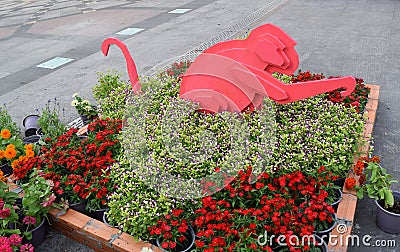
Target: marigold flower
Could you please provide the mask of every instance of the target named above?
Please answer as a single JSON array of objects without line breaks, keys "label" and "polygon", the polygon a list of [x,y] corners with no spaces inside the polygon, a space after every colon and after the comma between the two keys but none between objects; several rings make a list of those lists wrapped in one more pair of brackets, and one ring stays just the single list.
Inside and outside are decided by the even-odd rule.
[{"label": "marigold flower", "polygon": [[4,158],[6,156],[4,154],[4,150],[0,150],[0,159]]},{"label": "marigold flower", "polygon": [[2,129],[0,134],[3,139],[7,139],[11,137],[11,132],[7,129]]},{"label": "marigold flower", "polygon": [[33,150],[26,150],[25,153],[26,153],[26,157],[30,158],[34,157],[35,154]]},{"label": "marigold flower", "polygon": [[15,149],[15,145],[11,144],[9,144],[6,146],[6,150],[9,149]]},{"label": "marigold flower", "polygon": [[24,146],[25,150],[33,150],[33,144],[27,144]]},{"label": "marigold flower", "polygon": [[345,183],[345,187],[348,189],[350,189],[354,188],[355,184],[356,186],[356,182],[355,178],[351,178],[353,177],[349,178],[346,178]]},{"label": "marigold flower", "polygon": [[368,161],[376,163],[380,163],[380,158],[378,156],[374,156]]},{"label": "marigold flower", "polygon": [[365,165],[362,161],[358,161],[354,167],[353,169],[356,175],[360,176],[363,171],[363,170],[365,166]]},{"label": "marigold flower", "polygon": [[[7,179],[4,177],[4,173],[0,170],[0,182],[6,182]],[[3,208],[1,207],[0,207],[1,210]]]},{"label": "marigold flower", "polygon": [[9,148],[11,149],[6,149],[5,153],[4,151],[4,155],[7,159],[11,159],[14,158],[17,154],[16,150],[14,149],[13,149]]}]

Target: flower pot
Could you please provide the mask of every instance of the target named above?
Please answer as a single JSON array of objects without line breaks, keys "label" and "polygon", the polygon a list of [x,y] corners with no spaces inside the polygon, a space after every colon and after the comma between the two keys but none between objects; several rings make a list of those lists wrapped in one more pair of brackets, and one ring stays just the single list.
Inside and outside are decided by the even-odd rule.
[{"label": "flower pot", "polygon": [[32,143],[32,144],[36,143],[40,140],[41,136],[39,135],[30,135],[32,136],[25,137],[23,140],[24,144],[27,144]]},{"label": "flower pot", "polygon": [[333,184],[341,188],[343,188],[345,181],[345,177],[341,178],[343,177],[339,178],[333,181]]},{"label": "flower pot", "polygon": [[90,118],[86,115],[79,115],[83,123],[83,125],[86,125],[90,123],[93,119],[94,118]]},{"label": "flower pot", "polygon": [[106,208],[104,209],[94,210],[89,208],[89,216],[97,220],[102,221],[103,221],[103,217],[105,212],[106,212],[107,209]]},{"label": "flower pot", "polygon": [[27,231],[32,233],[32,239],[30,240],[26,240],[27,243],[31,243],[35,248],[39,245],[45,240],[46,226],[45,224],[44,226],[45,218],[42,218],[42,220],[40,224],[38,226],[31,230],[29,230]]},{"label": "flower pot", "polygon": [[328,242],[329,241],[329,237],[330,233],[336,225],[337,223],[336,213],[333,217],[333,221],[330,224],[327,229],[323,230],[316,230],[314,231],[314,235],[321,237],[324,241]]},{"label": "flower pot", "polygon": [[328,248],[327,244],[320,236],[316,235],[314,235],[314,236],[316,243],[316,248],[318,248],[322,251],[320,252],[328,252]]},{"label": "flower pot", "polygon": [[26,137],[31,136],[36,134],[37,129],[39,129],[39,125],[38,127],[37,122],[39,118],[39,116],[37,115],[27,115],[23,120],[23,125],[25,128],[25,135]]},{"label": "flower pot", "polygon": [[107,213],[106,215],[107,211],[106,211],[103,215],[103,224],[104,222],[107,226],[115,228],[118,228],[118,225],[112,225],[112,224],[108,222]]},{"label": "flower pot", "polygon": [[337,200],[330,205],[334,208],[335,212],[337,211],[338,206],[342,199],[343,195],[342,190],[338,189],[335,189],[335,197]]},{"label": "flower pot", "polygon": [[[310,236],[310,240],[305,242],[308,245],[313,245],[314,247],[319,249],[319,251],[324,252],[328,252],[328,247],[326,242],[319,236],[314,234],[313,236]],[[288,247],[279,245],[280,246],[273,247],[272,251],[276,252],[287,251],[288,251]],[[314,250],[310,250],[312,251],[316,251],[315,248]],[[282,240],[281,242],[283,242]],[[310,243],[307,243],[308,242]]]},{"label": "flower pot", "polygon": [[[195,242],[195,235],[192,227],[190,225],[188,231],[185,235],[187,238],[187,246],[183,248],[175,247],[177,248],[173,251],[180,252],[185,252],[190,251],[193,246]],[[157,246],[158,246],[160,250],[165,252],[172,251],[170,250],[166,250],[162,248],[162,241],[158,240],[160,239],[158,237],[156,241],[157,242]]]},{"label": "flower pot", "polygon": [[36,131],[36,135],[41,136],[45,135],[41,128],[38,128]]},{"label": "flower pot", "polygon": [[[394,213],[387,210],[383,208],[379,202],[379,201],[375,200],[377,207],[376,223],[377,225],[382,231],[393,234],[399,234],[400,232],[400,214]],[[400,192],[393,191],[393,195],[395,200],[395,202],[400,200]]]},{"label": "flower pot", "polygon": [[89,212],[86,209],[86,202],[78,202],[80,203],[71,204],[70,203],[69,208],[81,213],[89,216]]},{"label": "flower pot", "polygon": [[2,171],[4,176],[8,176],[12,174],[13,174],[13,168],[7,163],[5,164],[4,164],[0,166],[0,170]]},{"label": "flower pot", "polygon": [[21,224],[24,217],[22,210],[21,210],[17,212],[18,216],[18,222],[16,223],[10,223],[9,226],[10,229],[18,229],[22,232],[26,231],[31,233],[32,235],[31,239],[29,241],[25,236],[23,239],[23,243],[29,243],[36,247],[41,244],[44,240],[45,238],[46,228],[45,221],[45,217],[42,217],[39,225],[31,229],[27,230],[27,226],[25,224]]}]

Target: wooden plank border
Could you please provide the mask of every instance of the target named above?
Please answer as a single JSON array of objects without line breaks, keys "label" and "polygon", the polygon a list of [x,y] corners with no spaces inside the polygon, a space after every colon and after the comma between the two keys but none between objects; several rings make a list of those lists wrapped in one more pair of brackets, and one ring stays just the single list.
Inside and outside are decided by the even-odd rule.
[{"label": "wooden plank border", "polygon": [[[327,245],[330,252],[346,252],[348,247],[348,243],[354,223],[354,219],[357,202],[356,191],[353,189],[349,190],[343,187],[343,196],[342,200],[339,204],[337,211],[337,220],[338,218],[337,226],[332,230],[331,235],[334,235],[333,243]],[[359,156],[368,156],[373,129],[376,118],[376,115],[378,107],[378,101],[380,89],[380,86],[368,84],[367,86],[371,89],[366,107],[365,115],[366,121],[363,134],[364,145],[360,146],[358,152],[354,160],[354,164],[356,163]],[[358,186],[358,176],[353,173],[350,175],[355,178]]]}]

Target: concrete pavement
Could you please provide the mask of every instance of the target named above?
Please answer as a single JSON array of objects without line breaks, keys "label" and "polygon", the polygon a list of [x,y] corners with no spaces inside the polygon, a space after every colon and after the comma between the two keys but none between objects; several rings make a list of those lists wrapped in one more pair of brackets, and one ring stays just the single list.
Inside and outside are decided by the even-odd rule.
[{"label": "concrete pavement", "polygon": [[[91,87],[96,84],[96,71],[118,70],[127,76],[124,59],[119,50],[112,48],[107,59],[100,52],[101,41],[109,36],[118,37],[126,43],[136,61],[139,73],[149,73],[169,59],[179,56],[243,20],[269,4],[274,3],[276,7],[258,14],[262,18],[253,25],[271,22],[281,27],[299,43],[296,47],[300,57],[300,69],[322,72],[326,75],[350,75],[363,78],[365,82],[380,85],[381,89],[377,118],[373,135],[374,154],[382,156],[382,165],[392,173],[396,179],[400,179],[400,171],[397,160],[400,155],[399,105],[400,33],[400,1],[388,0],[319,1],[315,0],[268,1],[254,0],[251,4],[238,0],[163,1],[159,0],[125,1],[120,0],[98,1],[77,1],[43,0],[17,1],[5,0],[0,7],[0,63],[0,103],[6,103],[11,115],[20,123],[24,115],[41,108],[47,100],[57,97],[66,111],[64,120],[69,121],[78,116],[70,105],[71,95],[77,91],[89,98]],[[353,233],[362,236],[371,235],[372,241],[394,239],[400,247],[400,235],[389,235],[379,230],[375,224],[375,206],[372,200],[364,199],[358,203]],[[74,60],[54,69],[40,68],[36,66],[57,57]],[[348,251],[397,251],[398,248],[368,247],[361,244]],[[115,34],[129,28],[145,29],[131,35]],[[58,251],[86,251],[74,248],[69,250],[68,243]],[[183,13],[167,13],[177,8],[190,10]],[[44,251],[53,245],[43,244],[40,251]],[[236,32],[227,32],[225,37],[234,36]],[[57,243],[57,239],[47,241]],[[398,184],[393,188],[399,190]]]}]

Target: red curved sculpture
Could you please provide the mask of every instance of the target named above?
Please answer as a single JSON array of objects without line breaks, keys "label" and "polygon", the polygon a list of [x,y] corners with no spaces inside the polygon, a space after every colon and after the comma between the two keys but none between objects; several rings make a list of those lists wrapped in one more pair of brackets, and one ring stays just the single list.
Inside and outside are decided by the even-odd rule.
[{"label": "red curved sculpture", "polygon": [[127,66],[128,76],[129,74],[131,84],[134,92],[137,93],[141,90],[141,86],[139,82],[139,77],[137,71],[136,66],[130,54],[128,49],[125,44],[121,41],[115,38],[109,38],[105,40],[104,40],[102,44],[102,52],[106,57],[108,54],[110,45],[113,44],[117,45],[121,50],[125,58]]},{"label": "red curved sculpture", "polygon": [[[180,89],[180,97],[199,103],[201,110],[213,112],[229,111],[234,112],[244,111],[248,109],[261,108],[264,97],[268,97],[276,102],[284,104],[338,89],[343,87],[342,96],[349,96],[355,88],[356,82],[353,77],[346,77],[313,81],[302,83],[286,84],[273,77],[271,73],[278,72],[290,75],[295,72],[299,64],[298,55],[294,48],[296,42],[280,28],[271,24],[266,24],[256,28],[250,33],[248,38],[243,40],[233,40],[219,43],[206,50],[195,59],[183,77]],[[103,54],[107,55],[110,45],[115,44],[121,49],[126,59],[129,76],[135,92],[140,92],[140,87],[136,66],[125,44],[114,37],[104,40],[102,47]]]}]

